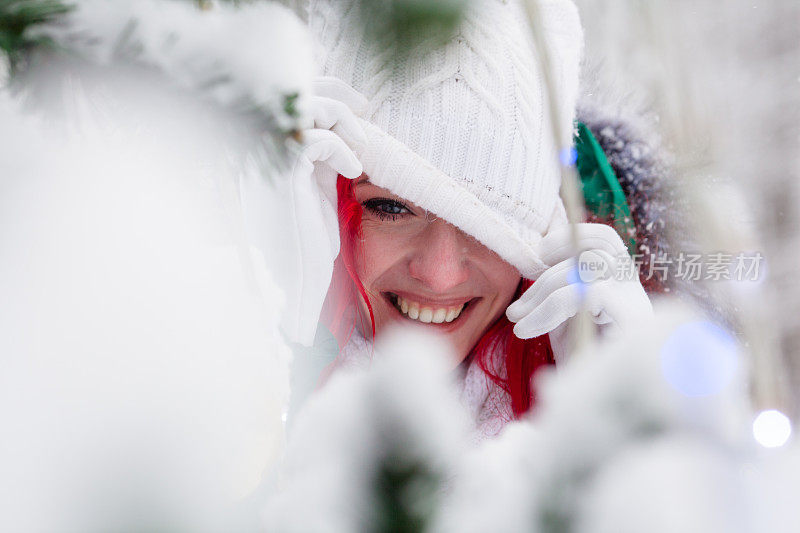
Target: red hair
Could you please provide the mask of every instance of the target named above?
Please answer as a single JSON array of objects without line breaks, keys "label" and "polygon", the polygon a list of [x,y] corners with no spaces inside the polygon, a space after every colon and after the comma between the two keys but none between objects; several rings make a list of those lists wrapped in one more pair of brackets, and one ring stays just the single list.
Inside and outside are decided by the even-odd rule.
[{"label": "red hair", "polygon": [[[535,393],[532,389],[531,380],[535,372],[544,366],[554,364],[553,354],[547,335],[524,340],[513,335],[513,325],[503,313],[487,330],[472,349],[466,360],[476,360],[482,370],[498,385],[510,395],[513,415],[516,419],[529,410],[535,400]],[[357,309],[359,296],[366,303],[369,313],[373,338],[375,333],[375,324],[373,310],[362,282],[358,278],[355,266],[355,255],[361,249],[355,245],[362,237],[361,229],[362,207],[355,198],[354,181],[339,175],[337,179],[338,211],[341,250],[335,262],[331,286],[323,308],[322,320],[326,323],[341,347],[345,345],[352,334],[358,320],[363,320]],[[522,278],[513,299],[516,299],[534,283],[530,280]],[[361,330],[365,330],[363,322]]]}]

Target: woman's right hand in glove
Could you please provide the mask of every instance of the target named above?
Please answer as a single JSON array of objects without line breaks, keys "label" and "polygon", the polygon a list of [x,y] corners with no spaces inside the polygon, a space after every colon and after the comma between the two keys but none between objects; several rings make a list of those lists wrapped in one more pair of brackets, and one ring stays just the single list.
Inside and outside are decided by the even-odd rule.
[{"label": "woman's right hand in glove", "polygon": [[622,240],[612,227],[597,223],[579,223],[575,229],[578,234],[578,249],[583,250],[578,259],[572,256],[573,246],[571,228],[566,226],[550,232],[541,241],[542,262],[550,266],[521,297],[507,308],[506,313],[509,320],[516,323],[513,330],[518,338],[530,338],[549,333],[557,364],[567,359],[567,337],[575,316],[584,307],[602,332],[613,335],[633,331],[652,316],[652,306],[636,272],[628,267],[630,258]]}]

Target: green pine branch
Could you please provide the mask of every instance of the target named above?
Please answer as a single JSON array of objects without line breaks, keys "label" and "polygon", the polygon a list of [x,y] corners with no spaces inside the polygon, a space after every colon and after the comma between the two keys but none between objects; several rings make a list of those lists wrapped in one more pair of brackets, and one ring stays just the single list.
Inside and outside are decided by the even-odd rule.
[{"label": "green pine branch", "polygon": [[421,45],[429,49],[444,45],[457,33],[471,0],[441,0],[434,2],[427,0],[359,0],[358,4],[363,23],[377,42],[390,47],[394,54],[401,56],[408,53],[416,46]]},{"label": "green pine branch", "polygon": [[74,7],[57,0],[0,0],[0,51],[7,56],[12,73],[28,51],[36,47],[51,44],[47,37],[33,36],[30,31],[34,26],[51,22],[71,11]]},{"label": "green pine branch", "polygon": [[380,463],[375,480],[374,501],[375,521],[369,529],[373,533],[421,533],[426,530],[438,502],[437,495],[441,481],[440,477],[421,461],[389,455]]}]

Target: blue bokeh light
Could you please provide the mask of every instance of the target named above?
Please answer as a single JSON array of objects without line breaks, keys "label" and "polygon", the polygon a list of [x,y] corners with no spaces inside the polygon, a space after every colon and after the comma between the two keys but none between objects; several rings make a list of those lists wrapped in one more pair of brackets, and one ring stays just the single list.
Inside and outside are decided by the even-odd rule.
[{"label": "blue bokeh light", "polygon": [[576,263],[569,272],[567,276],[567,280],[570,285],[574,285],[578,293],[579,298],[582,302],[585,298],[587,289],[586,284],[581,277],[579,270],[579,265]]},{"label": "blue bokeh light", "polygon": [[561,149],[559,153],[559,158],[562,165],[566,167],[570,167],[575,165],[577,161],[577,151],[574,147],[570,147]]},{"label": "blue bokeh light", "polygon": [[731,382],[737,371],[739,363],[738,344],[731,334],[720,326],[708,321],[695,321],[680,325],[664,343],[661,350],[661,361],[664,377],[675,389],[688,396],[694,397],[718,394]]}]

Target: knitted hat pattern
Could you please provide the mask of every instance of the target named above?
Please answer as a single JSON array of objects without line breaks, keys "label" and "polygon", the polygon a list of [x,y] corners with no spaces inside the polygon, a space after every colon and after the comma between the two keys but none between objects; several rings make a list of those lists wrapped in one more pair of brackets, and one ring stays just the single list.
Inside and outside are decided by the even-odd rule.
[{"label": "knitted hat pattern", "polygon": [[[370,104],[359,113],[369,140],[365,146],[352,146],[371,182],[439,216],[472,236],[519,270],[522,275],[533,280],[546,268],[536,251],[544,233],[567,220],[559,194],[560,178],[559,160],[549,116],[545,84],[537,60],[533,37],[521,0],[473,0],[455,36],[443,46],[432,48],[419,47],[396,58],[375,42],[360,19],[356,0],[309,0],[308,24],[317,41],[317,57],[323,75],[338,78],[365,96]],[[571,139],[583,37],[577,10],[571,0],[538,0],[541,25],[548,48],[562,132]]]}]

